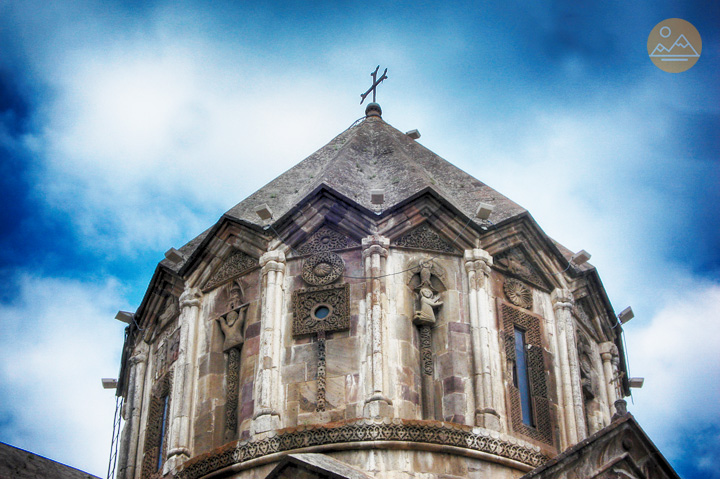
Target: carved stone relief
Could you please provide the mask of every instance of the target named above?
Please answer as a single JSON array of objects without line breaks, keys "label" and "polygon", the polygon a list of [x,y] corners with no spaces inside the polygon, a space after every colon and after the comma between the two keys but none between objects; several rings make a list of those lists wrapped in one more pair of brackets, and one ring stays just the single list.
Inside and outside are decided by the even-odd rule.
[{"label": "carved stone relief", "polygon": [[155,355],[155,378],[159,377],[168,372],[173,363],[177,360],[179,352],[180,331],[179,327],[170,334],[164,337],[156,343],[157,347]]},{"label": "carved stone relief", "polygon": [[293,335],[344,330],[349,328],[350,320],[349,293],[349,284],[341,284],[309,288],[293,292],[292,298],[294,311],[293,328]]},{"label": "carved stone relief", "polygon": [[155,341],[158,337],[168,326],[176,320],[179,315],[179,300],[174,296],[171,295],[166,298],[163,308],[162,313],[160,313],[155,323],[146,329],[144,336],[144,340],[149,343]]},{"label": "carved stone relief", "polygon": [[242,286],[238,281],[234,281],[229,291],[228,311],[214,320],[219,324],[224,337],[223,346],[223,351],[227,354],[226,371],[225,436],[225,440],[233,440],[236,436],[238,419],[237,414],[239,402],[239,385],[241,350],[244,342],[246,316],[249,305],[248,303],[243,304],[243,295]]},{"label": "carved stone relief", "polygon": [[316,286],[327,285],[337,280],[344,273],[344,263],[342,259],[338,254],[330,252],[322,252],[309,257],[303,263],[302,277],[304,281],[311,285]]},{"label": "carved stone relief", "polygon": [[494,265],[513,274],[522,279],[538,287],[546,289],[548,284],[543,278],[529,259],[524,251],[521,247],[513,247],[494,256]]},{"label": "carved stone relief", "polygon": [[239,250],[232,252],[214,273],[207,282],[204,288],[206,291],[214,288],[234,278],[259,265],[258,260]]},{"label": "carved stone relief", "polygon": [[242,304],[242,288],[238,282],[234,282],[230,292],[230,299],[228,303],[228,311],[217,318],[216,319],[224,335],[223,351],[227,352],[229,349],[241,346],[244,342],[244,328],[247,311],[249,304]]},{"label": "carved stone relief", "polygon": [[437,321],[436,312],[443,304],[441,293],[446,289],[443,280],[445,273],[430,257],[425,259],[415,259],[409,263],[409,277],[408,284],[413,289],[416,299],[416,305],[413,317],[413,323],[419,328],[421,369],[423,417],[427,419],[434,418],[434,387],[433,382],[434,371],[432,337],[432,329]]},{"label": "carved stone relief", "polygon": [[298,253],[303,254],[310,254],[342,249],[351,247],[360,246],[358,242],[334,230],[326,225],[324,225],[311,235],[304,244],[297,248]]},{"label": "carved stone relief", "polygon": [[397,246],[437,251],[448,253],[459,253],[459,250],[426,223],[423,223],[411,231],[401,236],[393,241],[393,245]]},{"label": "carved stone relief", "polygon": [[592,434],[604,427],[603,416],[598,398],[600,385],[599,380],[600,372],[595,370],[593,359],[593,351],[590,341],[583,332],[578,331],[578,357],[580,373],[581,387],[586,417],[586,423],[588,427],[588,434]]},{"label": "carved stone relief", "polygon": [[163,463],[167,448],[167,441],[163,434],[167,436],[167,425],[168,415],[167,413],[170,409],[170,403],[172,379],[172,372],[169,372],[159,379],[152,388],[145,435],[141,475],[141,479],[146,479],[152,477]]},{"label": "carved stone relief", "polygon": [[316,411],[325,411],[326,405],[326,332],[338,331],[348,329],[350,325],[349,284],[345,283],[338,285],[319,286],[293,292],[293,307],[294,311],[293,328],[293,335],[299,335],[313,333],[317,334],[318,353],[317,378]]},{"label": "carved stone relief", "polygon": [[512,278],[507,278],[504,283],[503,288],[505,294],[509,301],[517,306],[527,309],[531,309],[533,304],[533,296],[531,290],[521,282]]}]

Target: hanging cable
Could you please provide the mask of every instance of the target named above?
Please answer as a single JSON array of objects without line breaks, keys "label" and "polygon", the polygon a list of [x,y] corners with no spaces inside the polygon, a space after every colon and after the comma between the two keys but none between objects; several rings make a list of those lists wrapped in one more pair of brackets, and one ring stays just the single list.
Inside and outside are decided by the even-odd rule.
[{"label": "hanging cable", "polygon": [[107,479],[113,479],[115,475],[115,471],[117,460],[122,417],[123,397],[122,395],[117,395],[116,398],[115,412],[113,422],[113,429],[111,441],[110,452],[107,474]]}]

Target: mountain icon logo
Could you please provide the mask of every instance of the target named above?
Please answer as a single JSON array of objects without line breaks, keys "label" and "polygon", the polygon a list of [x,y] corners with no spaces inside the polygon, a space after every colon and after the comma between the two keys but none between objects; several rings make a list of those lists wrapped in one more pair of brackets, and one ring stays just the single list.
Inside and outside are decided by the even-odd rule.
[{"label": "mountain icon logo", "polygon": [[677,73],[685,71],[692,67],[699,59],[702,48],[702,42],[699,33],[692,24],[682,19],[674,18],[662,21],[654,27],[649,36],[647,46],[649,57],[657,67],[666,72]]}]

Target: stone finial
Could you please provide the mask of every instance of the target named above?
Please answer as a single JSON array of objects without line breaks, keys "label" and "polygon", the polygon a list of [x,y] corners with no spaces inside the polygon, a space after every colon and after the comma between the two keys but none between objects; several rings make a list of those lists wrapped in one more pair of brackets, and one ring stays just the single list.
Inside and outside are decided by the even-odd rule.
[{"label": "stone finial", "polygon": [[367,106],[365,111],[366,117],[376,117],[380,118],[382,114],[382,112],[381,108],[379,104],[374,102],[370,102]]}]

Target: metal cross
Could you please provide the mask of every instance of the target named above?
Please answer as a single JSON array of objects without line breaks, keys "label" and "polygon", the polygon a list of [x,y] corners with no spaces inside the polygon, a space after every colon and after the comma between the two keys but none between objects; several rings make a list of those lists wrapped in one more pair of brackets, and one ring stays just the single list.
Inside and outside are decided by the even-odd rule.
[{"label": "metal cross", "polygon": [[361,94],[361,100],[360,104],[362,104],[371,91],[373,94],[373,102],[377,101],[376,100],[376,88],[383,80],[388,78],[386,74],[387,72],[387,67],[379,79],[377,79],[377,75],[379,68],[379,64],[371,75],[373,78],[373,85],[363,94]]}]

